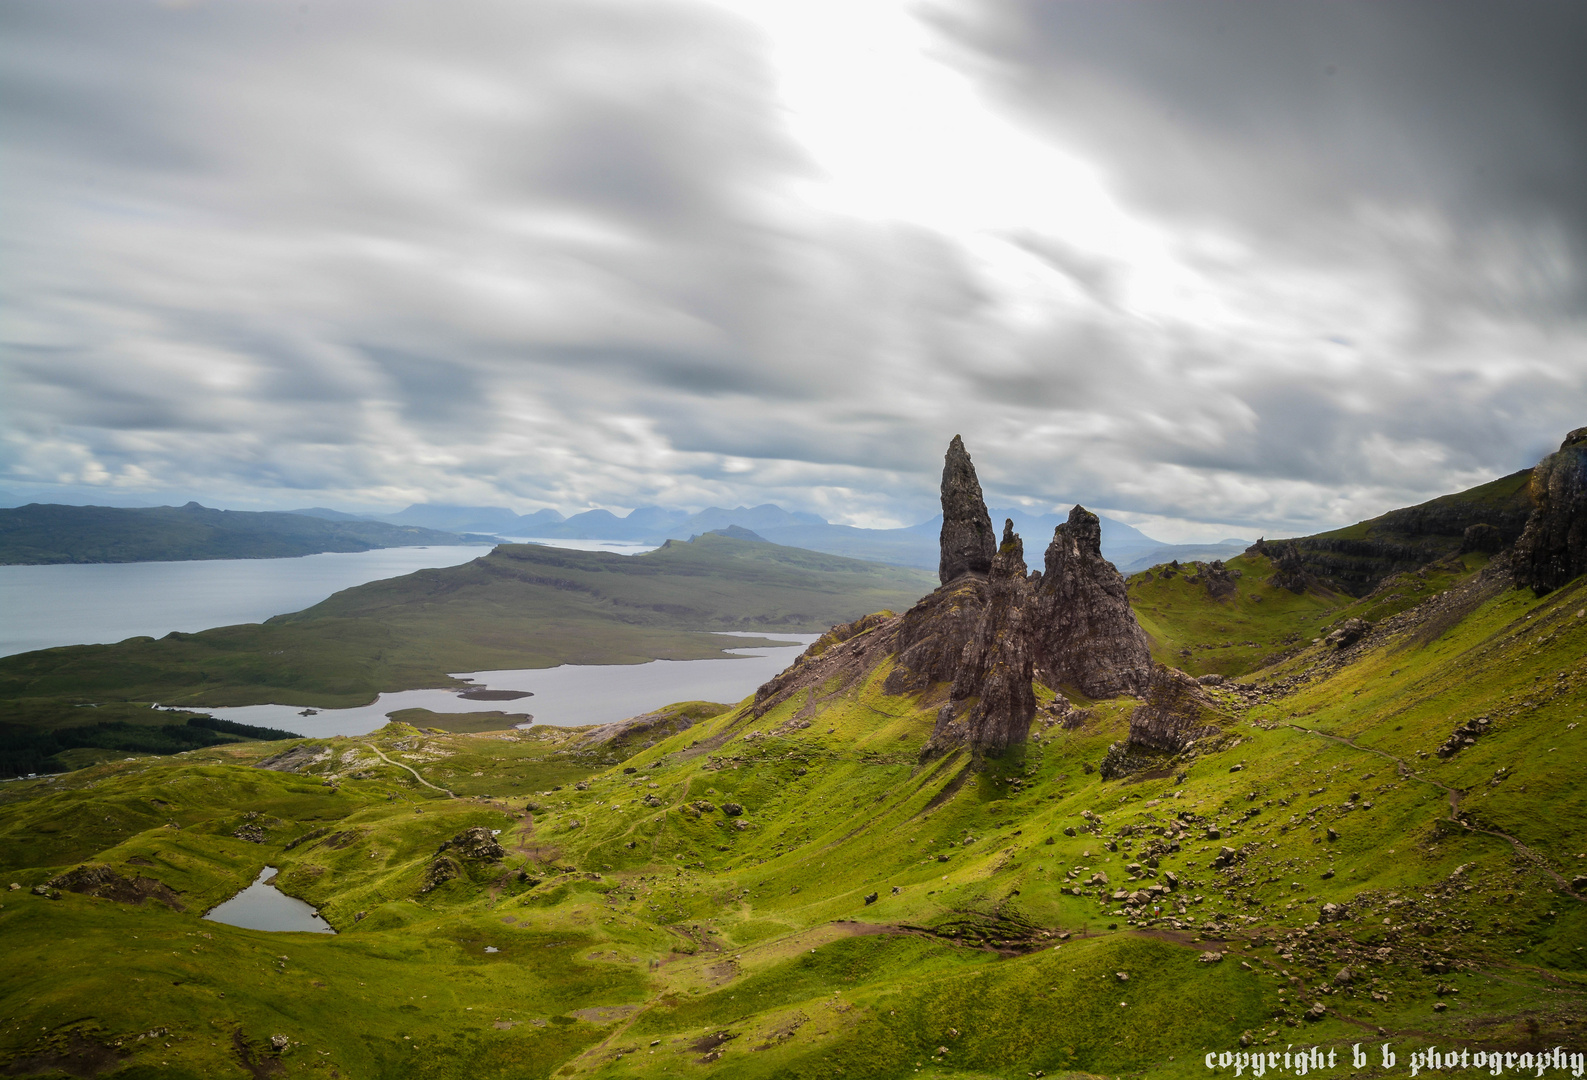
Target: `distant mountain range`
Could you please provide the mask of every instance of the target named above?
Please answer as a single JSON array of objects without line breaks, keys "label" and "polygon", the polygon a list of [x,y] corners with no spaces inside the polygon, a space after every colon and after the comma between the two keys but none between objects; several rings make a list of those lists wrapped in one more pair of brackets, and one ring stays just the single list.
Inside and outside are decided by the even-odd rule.
[{"label": "distant mountain range", "polygon": [[[791,512],[773,504],[727,509],[714,506],[697,512],[653,506],[640,507],[623,516],[598,508],[567,517],[552,509],[521,516],[504,507],[416,504],[394,514],[357,514],[321,507],[279,512],[217,510],[192,502],[182,506],[128,508],[34,503],[0,511],[0,564],[163,561],[230,558],[269,558],[386,547],[499,542],[504,539],[577,540],[651,544],[738,529],[775,544],[899,566],[936,570],[941,516],[905,528],[871,529],[833,524],[813,513]],[[1168,545],[1118,521],[1102,517],[1102,552],[1125,573],[1165,562],[1228,559],[1249,545],[1234,539],[1213,545]],[[1061,515],[993,508],[994,525],[1011,518],[1038,565]]]},{"label": "distant mountain range", "polygon": [[[364,519],[450,531],[466,531],[522,538],[600,540],[657,544],[735,527],[750,531],[768,542],[861,559],[930,570],[937,568],[940,516],[910,527],[894,529],[867,529],[830,523],[816,514],[788,511],[773,504],[728,509],[712,507],[696,513],[653,506],[637,508],[624,517],[600,508],[565,517],[553,509],[520,516],[506,508],[417,503],[394,515],[369,515]],[[1102,517],[1102,553],[1127,573],[1161,562],[1226,559],[1244,550],[1250,541],[1228,540],[1217,544],[1169,545],[1128,525]],[[1010,518],[1039,562],[1054,529],[1065,518],[1056,514],[1032,515],[1020,510],[995,509],[990,512],[995,526]],[[358,520],[356,516],[320,507],[294,512],[335,521]]]}]

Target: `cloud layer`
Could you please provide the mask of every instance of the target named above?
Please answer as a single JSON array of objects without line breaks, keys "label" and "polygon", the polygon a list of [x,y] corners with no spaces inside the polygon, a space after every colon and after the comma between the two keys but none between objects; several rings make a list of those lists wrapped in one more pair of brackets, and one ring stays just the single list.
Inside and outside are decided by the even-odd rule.
[{"label": "cloud layer", "polygon": [[1525,467],[1584,419],[1587,102],[1587,13],[1573,3],[1018,3],[910,7],[758,3],[117,3],[94,6],[0,1],[0,98],[8,103],[3,157],[0,486],[22,494],[41,485],[203,496],[237,505],[504,503],[521,510],[774,501],[866,525],[929,517],[943,446],[962,431],[995,501],[1044,508],[1084,500],[1173,539],[1314,530]]}]

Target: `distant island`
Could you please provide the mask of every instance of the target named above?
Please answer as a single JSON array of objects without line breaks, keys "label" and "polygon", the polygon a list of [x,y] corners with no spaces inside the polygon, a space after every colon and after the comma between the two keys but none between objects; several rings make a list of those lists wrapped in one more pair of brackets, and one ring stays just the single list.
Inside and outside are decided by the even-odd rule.
[{"label": "distant island", "polygon": [[[710,507],[696,512],[654,506],[638,507],[623,517],[601,508],[566,517],[552,509],[521,516],[506,508],[416,503],[395,514],[356,514],[320,507],[274,512],[219,510],[192,502],[180,507],[124,508],[35,504],[0,510],[0,564],[104,563],[283,557],[420,545],[495,544],[507,539],[572,540],[654,545],[716,533],[901,567],[935,570],[941,516],[903,528],[873,529],[830,523],[816,514],[789,511],[774,504],[732,508]],[[1168,544],[1102,515],[1102,554],[1127,573],[1165,562],[1228,559],[1245,550],[1250,540],[1227,539],[1211,544]],[[1050,537],[1064,517],[1005,508],[992,510],[995,520],[1011,519],[1025,535]]]},{"label": "distant island", "polygon": [[294,513],[216,510],[191,501],[182,507],[125,508],[36,504],[0,510],[0,564],[47,564],[283,558],[330,552],[358,552],[390,547],[495,543],[498,538],[352,518],[331,520]]}]

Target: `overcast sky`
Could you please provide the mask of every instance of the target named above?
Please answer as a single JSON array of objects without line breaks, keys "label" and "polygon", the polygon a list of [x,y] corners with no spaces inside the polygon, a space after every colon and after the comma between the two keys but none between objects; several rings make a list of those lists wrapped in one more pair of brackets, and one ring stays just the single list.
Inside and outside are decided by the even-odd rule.
[{"label": "overcast sky", "polygon": [[696,2],[0,0],[0,489],[124,503],[195,499],[239,508],[398,507],[416,501],[578,509],[775,502],[857,525],[909,524],[934,514],[944,446],[962,432],[993,503],[1051,510],[1079,501],[1170,541],[1298,533],[1341,524],[1529,466],[1587,418],[1587,4],[1456,0],[1343,2],[1042,0],[917,4],[835,0]]}]

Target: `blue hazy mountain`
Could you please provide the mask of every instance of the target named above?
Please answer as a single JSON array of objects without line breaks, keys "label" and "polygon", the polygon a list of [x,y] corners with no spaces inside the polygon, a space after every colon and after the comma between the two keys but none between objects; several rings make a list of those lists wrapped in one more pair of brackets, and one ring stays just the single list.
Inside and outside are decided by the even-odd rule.
[{"label": "blue hazy mountain", "polygon": [[[504,507],[475,507],[417,503],[396,514],[377,519],[395,524],[533,538],[625,541],[652,544],[735,528],[749,531],[772,543],[902,566],[936,569],[939,555],[940,515],[907,528],[871,529],[834,524],[813,513],[789,511],[774,504],[732,508],[710,507],[695,513],[656,506],[638,507],[624,516],[599,508],[566,517],[551,509],[521,516]],[[1152,562],[1165,562],[1177,558],[1226,558],[1246,546],[1168,545],[1127,524],[1102,517],[1102,553],[1124,569],[1157,552],[1168,552]],[[1035,514],[1013,509],[990,510],[995,526],[1011,518],[1038,565],[1055,528],[1067,518],[1064,514]]]}]

